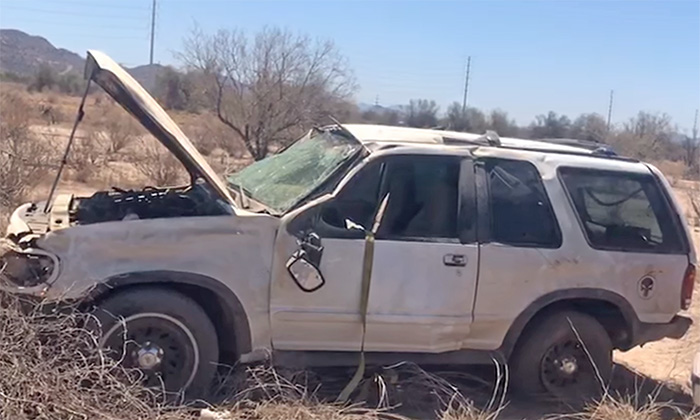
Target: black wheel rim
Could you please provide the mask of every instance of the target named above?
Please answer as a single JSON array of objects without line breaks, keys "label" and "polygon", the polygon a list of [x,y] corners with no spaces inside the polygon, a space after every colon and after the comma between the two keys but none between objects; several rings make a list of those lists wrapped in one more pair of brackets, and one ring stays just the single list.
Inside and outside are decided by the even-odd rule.
[{"label": "black wheel rim", "polygon": [[119,321],[103,338],[103,347],[109,355],[119,361],[122,366],[128,369],[138,369],[142,374],[141,379],[144,386],[169,392],[179,392],[184,390],[191,382],[198,363],[196,344],[191,334],[184,325],[173,319],[166,317],[145,315],[134,318],[130,317],[123,321]]},{"label": "black wheel rim", "polygon": [[542,383],[548,392],[559,397],[583,397],[596,389],[597,385],[595,372],[583,345],[573,337],[554,344],[545,352],[540,364],[540,374]]}]

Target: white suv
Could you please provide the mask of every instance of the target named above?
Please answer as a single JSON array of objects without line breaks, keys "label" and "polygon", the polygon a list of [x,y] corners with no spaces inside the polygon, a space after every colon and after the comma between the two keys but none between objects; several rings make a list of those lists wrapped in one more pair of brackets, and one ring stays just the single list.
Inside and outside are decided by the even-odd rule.
[{"label": "white suv", "polygon": [[682,212],[661,172],[648,164],[615,156],[609,150],[474,134],[370,125],[316,127],[285,150],[221,180],[157,103],[119,66],[102,53],[90,51],[85,74],[144,124],[185,165],[193,182],[184,186],[98,192],[91,197],[55,196],[45,202],[24,204],[13,213],[4,246],[3,288],[52,300],[80,301],[102,320],[102,344],[131,366],[142,368],[149,382],[199,395],[207,390],[218,363],[253,362],[269,358],[278,365],[356,365],[361,350],[368,363],[388,363],[403,360],[426,364],[508,363],[513,387],[529,393],[578,394],[600,386],[611,374],[613,348],[623,350],[665,337],[681,338],[692,321],[676,314],[689,306],[694,282],[696,257]]}]

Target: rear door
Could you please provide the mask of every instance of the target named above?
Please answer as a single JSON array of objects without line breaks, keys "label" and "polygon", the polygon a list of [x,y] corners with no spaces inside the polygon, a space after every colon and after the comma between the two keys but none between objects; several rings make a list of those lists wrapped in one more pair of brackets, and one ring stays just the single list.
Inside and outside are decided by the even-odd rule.
[{"label": "rear door", "polygon": [[478,295],[474,312],[473,336],[467,341],[470,348],[494,350],[500,346],[506,333],[516,318],[536,299],[549,292],[567,287],[566,279],[572,277],[576,264],[566,265],[564,261],[572,261],[580,256],[568,252],[562,247],[563,237],[558,220],[546,190],[541,174],[532,162],[514,159],[485,158],[477,161],[476,182],[478,187],[479,225],[478,238],[481,246]]}]

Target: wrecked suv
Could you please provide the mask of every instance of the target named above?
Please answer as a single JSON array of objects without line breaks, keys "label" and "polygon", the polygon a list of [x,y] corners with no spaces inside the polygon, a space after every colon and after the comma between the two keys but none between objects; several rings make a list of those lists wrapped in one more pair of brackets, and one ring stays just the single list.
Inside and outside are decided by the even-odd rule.
[{"label": "wrecked suv", "polygon": [[13,213],[3,245],[2,288],[55,301],[78,301],[101,321],[101,345],[129,366],[142,369],[147,383],[173,391],[206,392],[219,365],[270,360],[276,365],[332,366],[378,364],[408,361],[424,364],[508,363],[511,386],[528,393],[578,394],[601,386],[611,375],[613,349],[626,350],[646,342],[683,335],[692,321],[677,314],[690,305],[697,260],[682,212],[662,174],[651,165],[614,155],[610,150],[577,142],[507,139],[490,132],[484,135],[385,126],[336,124],[315,128],[284,150],[221,180],[170,118],[137,82],[105,54],[89,51],[85,74],[134,116],[179,159],[191,176],[190,185],[125,191],[117,188],[87,197],[59,194],[44,202],[24,204]]}]

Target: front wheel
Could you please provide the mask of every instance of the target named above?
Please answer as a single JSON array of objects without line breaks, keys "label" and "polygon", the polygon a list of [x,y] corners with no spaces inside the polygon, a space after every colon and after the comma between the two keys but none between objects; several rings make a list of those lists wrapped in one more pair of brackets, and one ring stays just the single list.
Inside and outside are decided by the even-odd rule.
[{"label": "front wheel", "polygon": [[522,394],[533,395],[549,395],[561,400],[572,401],[580,401],[600,395],[609,382],[612,370],[612,344],[607,332],[595,318],[575,311],[564,311],[551,314],[526,330],[509,362],[512,384],[513,389]]},{"label": "front wheel", "polygon": [[213,324],[201,307],[188,297],[171,290],[154,288],[136,288],[117,294],[103,301],[97,309],[96,316],[101,326],[100,346],[126,368],[139,369],[142,373],[143,386],[164,391],[170,394],[184,394],[189,398],[203,397],[208,391],[215,373],[219,355],[217,334]]}]

